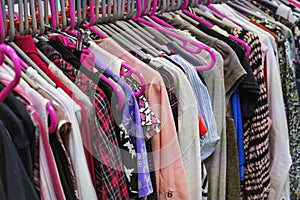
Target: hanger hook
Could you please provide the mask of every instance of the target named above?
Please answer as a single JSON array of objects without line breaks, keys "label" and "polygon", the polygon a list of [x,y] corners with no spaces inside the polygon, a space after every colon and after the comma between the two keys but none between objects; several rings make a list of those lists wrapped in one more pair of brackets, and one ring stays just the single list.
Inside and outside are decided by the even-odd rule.
[{"label": "hanger hook", "polygon": [[9,55],[14,64],[15,74],[15,76],[13,80],[8,84],[6,86],[0,93],[0,102],[4,102],[3,101],[9,94],[13,89],[19,82],[21,77],[21,68],[20,59],[12,47],[9,46],[4,44],[0,44],[0,50],[1,54],[5,54]]}]

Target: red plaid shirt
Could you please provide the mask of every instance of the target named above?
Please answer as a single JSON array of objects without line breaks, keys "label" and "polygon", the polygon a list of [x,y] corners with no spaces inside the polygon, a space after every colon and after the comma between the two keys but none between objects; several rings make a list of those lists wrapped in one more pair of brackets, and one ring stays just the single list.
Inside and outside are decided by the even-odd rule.
[{"label": "red plaid shirt", "polygon": [[89,79],[84,75],[82,74],[67,62],[63,60],[61,55],[50,47],[46,47],[47,51],[40,50],[44,53],[60,68],[69,79],[76,83],[76,84],[91,100],[94,106],[96,115],[95,122],[90,123],[90,129],[92,144],[92,153],[94,156],[94,168],[96,176],[96,191],[98,199],[108,200],[109,199],[117,199],[124,200],[129,199],[129,195],[124,175],[122,171],[122,162],[115,131],[113,115],[112,114],[109,101],[106,96],[106,94]]},{"label": "red plaid shirt", "polygon": [[86,93],[90,98],[93,104],[95,109],[96,119],[97,120],[94,127],[91,127],[91,138],[93,142],[93,153],[95,162],[96,178],[97,179],[96,186],[96,191],[99,199],[129,199],[128,189],[127,188],[124,175],[122,171],[122,166],[121,155],[119,149],[116,135],[116,131],[114,125],[114,121],[109,102],[107,98],[105,93],[98,87],[94,84],[85,76],[80,73],[77,77],[76,82],[80,89]]}]

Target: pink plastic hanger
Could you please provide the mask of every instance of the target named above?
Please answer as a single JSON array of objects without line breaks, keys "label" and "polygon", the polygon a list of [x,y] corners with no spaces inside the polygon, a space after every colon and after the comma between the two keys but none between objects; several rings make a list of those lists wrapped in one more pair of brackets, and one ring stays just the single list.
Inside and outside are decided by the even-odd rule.
[{"label": "pink plastic hanger", "polygon": [[73,31],[75,26],[75,10],[73,4],[73,0],[69,0],[69,4],[70,18],[71,20],[70,25],[67,29],[66,31]]},{"label": "pink plastic hanger", "polygon": [[57,29],[57,20],[59,20],[55,17],[57,16],[56,13],[55,0],[50,0],[50,9],[51,7],[50,11],[51,9],[52,23],[52,27],[55,29]]},{"label": "pink plastic hanger", "polygon": [[83,27],[84,28],[88,29],[95,33],[96,34],[100,37],[103,38],[107,38],[107,36],[105,35],[100,31],[96,28],[92,26],[95,24],[95,16],[94,5],[94,1],[92,0],[90,0],[90,16],[91,14],[90,20],[91,20],[88,24],[84,24]]},{"label": "pink plastic hanger", "polygon": [[[21,68],[20,59],[12,47],[9,46],[4,44],[6,34],[4,26],[4,23],[1,23],[0,26],[1,33],[0,34],[1,35],[0,42],[0,64],[1,66],[4,62],[4,56],[5,54],[9,55],[14,64],[15,73],[15,77],[14,78],[0,93],[0,102],[3,102],[6,97],[12,92],[15,86],[19,83],[21,76]],[[3,17],[2,4],[0,1],[0,21],[3,22]]]},{"label": "pink plastic hanger", "polygon": [[[69,8],[70,16],[69,14],[70,20],[70,26],[66,28],[65,32],[73,36],[78,37],[78,32],[76,31],[74,31],[75,26],[76,22],[75,17],[75,10],[73,4],[73,0],[69,0]],[[65,8],[62,8],[62,11],[65,11]]]},{"label": "pink plastic hanger", "polygon": [[[14,78],[0,93],[0,102],[3,102],[6,97],[12,92],[15,86],[19,83],[21,76],[21,66],[20,59],[12,47],[9,46],[4,44],[0,44],[0,51],[4,58],[4,54],[5,54],[9,55],[14,64],[15,73],[15,77]],[[2,62],[0,63],[2,66],[3,62]],[[5,60],[1,60],[3,61]]]},{"label": "pink plastic hanger", "polygon": [[51,125],[48,127],[49,133],[54,133],[57,127],[57,121],[56,114],[54,109],[50,103],[49,101],[46,105],[46,108],[50,116],[51,121]]},{"label": "pink plastic hanger", "polygon": [[[246,55],[249,59],[250,53],[250,48],[248,44],[244,41],[230,34],[229,33],[229,38],[243,45],[245,49],[246,53]],[[234,23],[236,23],[230,19],[226,16],[211,5],[211,2],[212,4],[213,0],[208,0],[206,6],[211,10],[217,14],[225,18]]]},{"label": "pink plastic hanger", "polygon": [[[96,28],[94,27],[93,26],[95,22],[95,18],[94,5],[94,1],[92,0],[90,0],[90,8],[91,22],[90,20],[89,24],[84,24],[83,27],[90,30],[96,34],[100,37],[103,38],[107,38],[107,36],[105,35],[100,31]],[[98,9],[97,7],[96,9]]]},{"label": "pink plastic hanger", "polygon": [[94,0],[90,0],[90,16],[91,14],[90,18],[90,22],[87,24],[83,24],[83,28],[87,28],[88,30],[88,28],[93,26],[95,21],[95,13],[94,8],[95,10],[94,4]]},{"label": "pink plastic hanger", "polygon": [[120,71],[120,75],[125,76],[123,77],[127,77],[129,76],[133,73],[137,75],[140,81],[141,87],[141,89],[135,92],[134,93],[136,97],[140,97],[141,95],[145,93],[146,87],[146,83],[144,77],[141,72],[140,72],[127,64],[124,61],[122,64],[122,67],[128,70],[128,72],[124,72],[123,70]]},{"label": "pink plastic hanger", "polygon": [[181,9],[183,13],[198,21],[208,27],[211,28],[213,27],[213,24],[211,24],[208,22],[204,20],[198,16],[194,14],[187,10],[188,4],[188,0],[184,0],[183,5],[182,3],[182,7]]},{"label": "pink plastic hanger", "polygon": [[166,27],[176,29],[173,26],[162,20],[156,16],[155,15],[156,9],[158,2],[158,0],[153,0],[152,5],[153,5],[152,8],[149,13],[150,18],[157,22],[158,23]]},{"label": "pink plastic hanger", "polygon": [[[120,75],[127,77],[131,75],[133,73],[139,78],[141,85],[141,89],[137,91],[134,93],[136,97],[138,97],[145,93],[146,88],[146,84],[145,80],[143,76],[140,72],[124,62],[122,63],[122,67],[128,70],[127,72],[126,72],[122,70],[120,71]],[[89,24],[84,26],[84,28],[88,28],[89,29],[99,36],[101,37],[102,33],[100,34],[98,34],[100,31],[94,27],[91,27],[94,25],[95,14],[94,13],[94,9],[91,9],[91,19],[92,19]],[[91,0],[90,3],[90,7],[93,8],[94,8],[94,4],[93,0]],[[95,33],[94,29],[96,29],[97,30]],[[92,29],[90,28],[94,28]]]},{"label": "pink plastic hanger", "polygon": [[[187,10],[188,4],[188,0],[184,0],[184,2],[182,6],[182,12],[187,15],[198,21],[203,24],[210,28],[212,28],[214,25],[208,22],[196,15]],[[250,55],[250,48],[246,42],[236,37],[231,34],[230,34],[227,36],[231,39],[244,46],[246,52],[246,56],[249,57]],[[212,1],[213,0],[208,0],[208,6]],[[212,7],[211,5],[210,7]]]},{"label": "pink plastic hanger", "polygon": [[[5,39],[6,35],[4,24],[5,23],[1,23],[0,26],[0,44],[4,44]],[[0,22],[4,22],[3,17],[2,7],[2,3],[0,0]],[[4,61],[4,55],[2,54],[0,54],[0,63],[3,63]]]},{"label": "pink plastic hanger", "polygon": [[[51,123],[49,127],[48,126],[49,133],[52,133],[56,130],[57,126],[57,119],[55,111],[50,102],[49,101],[46,105],[46,110],[48,111],[51,121]],[[22,67],[26,70],[29,68],[27,64],[22,60],[20,60],[20,63]]]},{"label": "pink plastic hanger", "polygon": [[287,1],[293,4],[297,7],[300,8],[300,3],[297,1],[293,0],[289,0]]},{"label": "pink plastic hanger", "polygon": [[[214,1],[212,0],[208,0],[206,4],[206,5],[209,9],[213,11],[219,15],[225,18],[227,18],[225,15],[212,6],[211,3]],[[201,5],[201,0],[199,0],[200,1],[199,5],[200,3]]]},{"label": "pink plastic hanger", "polygon": [[[122,109],[124,104],[124,100],[123,95],[119,88],[110,80],[105,76],[102,74],[100,74],[99,77],[100,78],[108,84],[115,92],[118,98],[118,104],[117,109],[120,110]],[[95,15],[94,14],[94,4],[93,0],[91,0],[90,3],[91,21],[87,24],[83,25],[84,28],[89,29],[92,31],[90,28],[93,26],[94,22]],[[79,7],[79,11],[80,13],[80,9]]]},{"label": "pink plastic hanger", "polygon": [[[211,57],[211,61],[209,65],[205,66],[196,66],[195,68],[198,70],[207,70],[211,69],[214,65],[216,61],[216,56],[212,49],[207,46],[202,44],[197,41],[194,40],[188,41],[188,38],[185,37],[174,32],[168,30],[150,22],[141,17],[140,18],[142,11],[141,0],[138,0],[137,3],[137,13],[135,17],[134,18],[135,21],[141,22],[156,29],[157,30],[167,34],[171,36],[181,40],[183,43],[183,47],[190,52],[197,54],[203,50],[204,50],[208,51]],[[188,42],[196,47],[196,49],[188,46]]]}]

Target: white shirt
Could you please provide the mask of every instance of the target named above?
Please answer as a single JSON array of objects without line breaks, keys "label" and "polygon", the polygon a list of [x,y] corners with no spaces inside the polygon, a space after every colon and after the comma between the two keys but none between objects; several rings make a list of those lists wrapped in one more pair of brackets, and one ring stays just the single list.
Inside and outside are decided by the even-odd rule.
[{"label": "white shirt", "polygon": [[89,49],[94,53],[95,57],[95,63],[101,63],[104,65],[105,69],[106,67],[110,69],[114,74],[119,75],[120,75],[121,66],[124,61],[116,56],[111,54],[107,51],[98,46],[95,42],[89,42],[90,46]]},{"label": "white shirt", "polygon": [[67,77],[65,75],[54,63],[50,63],[48,66],[48,67],[54,75],[58,77],[63,84],[69,89],[71,90],[74,96],[75,97],[81,102],[86,111],[88,116],[95,112],[94,111],[94,107],[90,100],[88,96],[83,93],[71,80]]},{"label": "white shirt", "polygon": [[80,199],[93,199],[91,200],[97,199],[96,194],[91,179],[84,152],[82,139],[81,137],[80,128],[78,123],[80,115],[80,107],[60,88],[57,89],[48,84],[37,72],[37,71],[32,68],[28,68],[26,71],[27,75],[32,79],[59,104],[64,111],[65,115],[70,121],[72,125],[72,130],[70,134],[69,145],[70,143],[70,154],[71,160],[74,170],[77,182],[77,185]]}]

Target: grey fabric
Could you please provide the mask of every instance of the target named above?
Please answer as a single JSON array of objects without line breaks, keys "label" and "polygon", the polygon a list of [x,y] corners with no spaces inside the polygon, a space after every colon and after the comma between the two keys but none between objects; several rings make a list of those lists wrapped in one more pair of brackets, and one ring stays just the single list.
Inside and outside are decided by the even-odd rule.
[{"label": "grey fabric", "polygon": [[241,190],[239,182],[240,182],[239,167],[238,153],[237,144],[236,132],[234,124],[234,122],[231,110],[232,110],[231,106],[231,102],[230,102],[227,109],[226,120],[226,125],[227,153],[227,157],[226,155],[227,160],[226,169],[227,169],[226,178],[226,199],[235,200],[239,200],[241,199],[240,194]]},{"label": "grey fabric", "polygon": [[189,23],[180,18],[177,14],[172,20],[172,24],[178,28],[182,29],[187,30],[200,41],[214,49],[219,52],[222,56],[224,63],[224,76],[226,96],[226,105],[228,105],[229,100],[235,90],[243,80],[246,76],[246,72],[243,68],[236,54],[232,48],[227,44],[221,40],[210,36],[204,33]]}]

